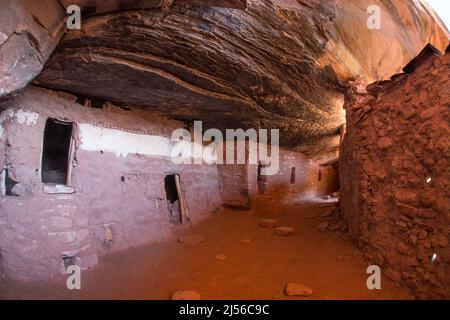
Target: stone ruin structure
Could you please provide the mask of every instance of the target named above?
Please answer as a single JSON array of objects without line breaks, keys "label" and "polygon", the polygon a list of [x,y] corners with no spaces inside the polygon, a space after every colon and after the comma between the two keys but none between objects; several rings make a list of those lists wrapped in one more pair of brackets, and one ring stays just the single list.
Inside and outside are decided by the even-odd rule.
[{"label": "stone ruin structure", "polygon": [[[450,298],[449,203],[449,32],[425,1],[341,0],[337,1],[219,0],[129,1],[66,0],[0,0],[0,173],[0,267],[9,278],[34,281],[47,280],[64,273],[68,265],[77,264],[84,270],[95,266],[103,254],[172,238],[176,230],[219,212],[222,207],[250,211],[261,194],[282,194],[291,200],[326,195],[340,190],[340,213],[354,242],[362,249],[368,261],[383,268],[385,277],[411,289],[418,298]],[[279,172],[272,176],[261,176],[262,164],[177,164],[170,160],[175,147],[170,135],[179,127],[191,131],[194,120],[202,120],[206,129],[248,128],[277,128],[280,132]],[[66,30],[66,8],[74,3],[83,8],[82,30]],[[368,30],[366,6],[374,3],[382,7],[383,29]]]},{"label": "stone ruin structure", "polygon": [[[19,97],[6,100],[1,117],[1,140],[3,152],[0,159],[6,165],[2,171],[1,204],[1,218],[0,223],[3,267],[8,275],[25,280],[45,280],[65,271],[65,260],[72,258],[79,261],[81,268],[88,268],[98,263],[98,255],[147,243],[169,239],[181,221],[180,211],[173,212],[172,203],[179,200],[173,177],[179,175],[183,195],[189,212],[189,223],[195,223],[218,210],[222,205],[233,208],[250,209],[258,193],[258,165],[240,165],[174,164],[171,157],[174,144],[171,138],[172,131],[183,127],[184,123],[141,111],[127,110],[111,105],[100,108],[86,107],[77,103],[77,97],[33,87],[24,90]],[[266,177],[265,191],[287,186],[302,192],[324,194],[335,190],[336,172],[289,150],[280,149],[280,169],[276,175]],[[292,182],[292,170],[302,178]],[[323,176],[320,182],[317,178],[319,170]]]},{"label": "stone ruin structure", "polygon": [[341,149],[340,167],[341,185],[341,211],[348,221],[350,234],[364,250],[369,260],[385,269],[385,275],[394,281],[403,283],[415,291],[420,298],[450,298],[450,253],[449,246],[450,218],[449,209],[450,173],[449,169],[450,101],[450,45],[443,56],[434,46],[429,45],[403,69],[404,73],[396,74],[389,80],[374,83],[368,86],[366,93],[360,93],[355,89],[350,91],[345,106],[347,113],[347,131]]}]

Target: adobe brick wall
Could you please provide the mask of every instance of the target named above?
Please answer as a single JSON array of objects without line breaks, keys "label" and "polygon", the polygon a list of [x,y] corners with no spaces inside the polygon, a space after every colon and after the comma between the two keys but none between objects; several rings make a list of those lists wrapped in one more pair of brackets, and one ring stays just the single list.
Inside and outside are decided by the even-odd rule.
[{"label": "adobe brick wall", "polygon": [[[165,153],[171,145],[167,143],[173,130],[184,127],[184,123],[163,118],[144,111],[126,111],[112,106],[104,110],[84,107],[74,102],[74,98],[29,86],[19,97],[2,103],[3,110],[0,114],[0,145],[2,149],[1,166],[7,166],[11,177],[20,183],[22,192],[19,196],[0,196],[0,263],[9,277],[26,280],[46,280],[60,273],[62,268],[62,257],[64,253],[73,253],[80,259],[79,264],[84,270],[98,263],[98,256],[104,253],[167,239],[175,235],[176,226],[170,223],[163,178],[169,174],[179,174],[183,191],[191,218],[194,223],[216,211],[222,204],[219,191],[217,165],[176,165]],[[45,124],[48,116],[76,123],[76,165],[73,169],[72,184],[77,192],[69,194],[49,194],[44,192],[40,176],[40,161]],[[95,136],[96,129],[101,130],[103,136],[113,135],[113,147],[120,151],[126,150],[128,142],[134,138],[133,134],[139,134],[136,151],[119,154],[101,148],[101,136]],[[154,142],[154,154],[140,153],[139,146],[146,143],[148,138]],[[113,242],[105,246],[107,228],[112,230]],[[93,126],[94,134],[85,135],[85,125]]]},{"label": "adobe brick wall", "polygon": [[[313,198],[317,196],[329,194],[338,190],[338,174],[336,169],[332,166],[321,166],[319,161],[311,159],[299,152],[289,150],[284,148],[279,148],[279,170],[275,174],[265,176],[265,182],[258,182],[258,165],[252,164],[218,165],[221,195],[225,206],[243,210],[251,210],[257,201],[258,195],[265,194],[276,198],[278,202],[296,200],[305,200]],[[292,168],[295,168],[295,181],[291,184],[291,178]]]},{"label": "adobe brick wall", "polygon": [[443,57],[426,52],[409,67],[406,74],[394,76],[392,81],[369,86],[371,94],[359,94],[352,89],[346,100],[347,133],[341,146],[340,168],[341,198],[341,211],[348,221],[350,234],[363,249],[369,262],[380,266],[385,276],[412,289],[418,298],[450,298],[450,251],[449,246],[450,224],[449,204],[450,186],[450,126],[450,55],[448,51]]}]

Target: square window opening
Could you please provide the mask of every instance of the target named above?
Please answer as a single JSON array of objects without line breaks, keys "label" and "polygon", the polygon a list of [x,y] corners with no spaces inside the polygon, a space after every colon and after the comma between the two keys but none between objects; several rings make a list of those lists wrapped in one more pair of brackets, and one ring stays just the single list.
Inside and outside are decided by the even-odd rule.
[{"label": "square window opening", "polygon": [[63,254],[62,258],[65,270],[67,270],[70,266],[77,265],[77,260],[76,256],[72,255]]}]

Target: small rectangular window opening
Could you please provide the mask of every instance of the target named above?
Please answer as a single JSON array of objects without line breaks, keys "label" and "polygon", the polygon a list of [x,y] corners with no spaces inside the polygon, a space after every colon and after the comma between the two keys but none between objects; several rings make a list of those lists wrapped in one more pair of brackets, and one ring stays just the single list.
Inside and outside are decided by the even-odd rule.
[{"label": "small rectangular window opening", "polygon": [[77,261],[76,256],[72,255],[68,255],[64,254],[63,257],[62,257],[65,270],[67,270],[70,266],[77,265]]},{"label": "small rectangular window opening", "polygon": [[64,122],[50,117],[46,122],[44,133],[43,149],[42,158],[41,173],[42,183],[52,183],[65,185],[69,183],[69,165],[71,165],[70,153],[72,138],[73,123],[69,122]]}]

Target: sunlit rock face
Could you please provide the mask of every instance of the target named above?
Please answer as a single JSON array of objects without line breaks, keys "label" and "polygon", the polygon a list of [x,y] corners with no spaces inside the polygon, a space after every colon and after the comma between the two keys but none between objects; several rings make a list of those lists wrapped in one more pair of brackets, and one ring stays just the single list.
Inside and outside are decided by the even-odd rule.
[{"label": "sunlit rock face", "polygon": [[0,98],[21,90],[40,73],[44,65],[56,46],[64,30],[64,11],[57,0],[36,1],[30,0],[19,0],[15,1],[7,0],[0,0]]},{"label": "sunlit rock face", "polygon": [[[118,104],[156,109],[166,115],[183,120],[203,120],[206,127],[229,128],[279,128],[281,132],[281,143],[288,147],[300,146],[320,140],[332,149],[340,141],[334,137],[345,118],[342,106],[344,88],[354,81],[365,83],[388,78],[417,55],[429,41],[442,51],[448,44],[448,35],[439,21],[423,1],[339,0],[334,1],[308,0],[248,0],[246,10],[231,8],[181,5],[173,4],[170,8],[138,11],[123,11],[102,15],[89,16],[83,20],[82,31],[68,31],[36,83],[49,88],[68,91],[80,95],[108,100]],[[367,7],[377,4],[381,10],[381,30],[370,30],[367,25]]]}]

